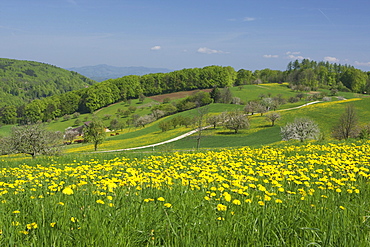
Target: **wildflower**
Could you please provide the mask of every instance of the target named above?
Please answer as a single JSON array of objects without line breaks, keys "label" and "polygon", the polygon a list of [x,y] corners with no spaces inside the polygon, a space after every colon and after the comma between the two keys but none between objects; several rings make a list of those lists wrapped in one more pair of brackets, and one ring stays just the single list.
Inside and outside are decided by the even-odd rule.
[{"label": "wildflower", "polygon": [[21,233],[25,235],[29,234],[29,232],[24,230],[22,231],[18,231]]},{"label": "wildflower", "polygon": [[150,202],[155,200],[151,198],[146,198],[148,199],[144,199],[144,202]]},{"label": "wildflower", "polygon": [[71,219],[70,220],[74,223],[78,221],[75,217],[71,217]]},{"label": "wildflower", "polygon": [[115,205],[113,203],[109,203],[108,205],[109,207],[113,207]]},{"label": "wildflower", "polygon": [[34,223],[27,224],[26,226],[28,230],[34,229],[38,228],[38,227],[37,223],[33,222]]},{"label": "wildflower", "polygon": [[168,208],[171,208],[173,206],[169,203],[165,203],[164,206]]},{"label": "wildflower", "polygon": [[72,195],[74,193],[72,189],[69,187],[67,187],[63,189],[62,192],[64,194],[68,195]]},{"label": "wildflower", "polygon": [[231,202],[236,205],[241,205],[241,204],[240,200],[235,199]]},{"label": "wildflower", "polygon": [[231,196],[228,192],[224,192],[223,195],[226,201],[229,202],[231,201]]},{"label": "wildflower", "polygon": [[342,206],[340,206],[338,207],[342,210],[345,210],[346,208]]},{"label": "wildflower", "polygon": [[162,197],[157,198],[158,201],[164,201],[166,200]]},{"label": "wildflower", "polygon": [[104,201],[99,199],[99,200],[96,201],[96,203],[101,204],[105,204],[105,202]]},{"label": "wildflower", "polygon": [[258,201],[258,204],[262,206],[264,206],[266,204],[262,201]]},{"label": "wildflower", "polygon": [[111,201],[112,199],[113,201],[113,197],[111,196],[107,196],[107,199]]},{"label": "wildflower", "polygon": [[246,199],[245,202],[247,203],[251,203],[253,201],[250,199]]},{"label": "wildflower", "polygon": [[217,220],[221,221],[226,219],[223,217],[218,217]]},{"label": "wildflower", "polygon": [[281,199],[277,199],[276,198],[275,203],[282,203],[282,200]]},{"label": "wildflower", "polygon": [[217,210],[220,211],[226,211],[227,210],[227,206],[226,206],[222,204],[218,204],[217,206]]},{"label": "wildflower", "polygon": [[49,224],[51,225],[49,226],[54,227],[56,224],[56,222],[53,222]]},{"label": "wildflower", "polygon": [[56,204],[64,206],[65,204],[62,202],[60,202]]},{"label": "wildflower", "polygon": [[17,210],[15,211],[14,211],[11,213],[18,214],[21,212]]},{"label": "wildflower", "polygon": [[210,197],[206,196],[203,198],[208,201],[210,200]]}]

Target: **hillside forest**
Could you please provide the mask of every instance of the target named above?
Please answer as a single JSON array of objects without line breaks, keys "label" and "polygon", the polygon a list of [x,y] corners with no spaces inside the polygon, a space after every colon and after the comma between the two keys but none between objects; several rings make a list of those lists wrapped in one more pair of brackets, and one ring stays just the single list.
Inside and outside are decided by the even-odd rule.
[{"label": "hillside forest", "polygon": [[[171,109],[172,113],[186,110],[222,100],[218,97],[221,91],[225,93],[228,87],[255,84],[288,82],[291,89],[299,92],[315,90],[319,88],[328,89],[334,93],[340,91],[360,93],[366,93],[370,91],[370,72],[365,72],[348,65],[333,64],[328,62],[317,62],[306,59],[289,62],[285,71],[267,69],[252,71],[244,69],[236,70],[229,66],[209,66],[202,68],[184,69],[167,73],[148,74],[143,76],[133,75],[126,76],[97,83],[76,73],[58,68],[54,66],[34,62],[0,59],[0,92],[1,96],[0,109],[0,120],[5,124],[43,122],[50,121],[56,118],[75,113],[91,113],[105,106],[121,101],[168,93],[198,89],[214,89],[209,93],[201,92],[178,103]],[[232,99],[227,99],[227,103],[231,103]]]}]

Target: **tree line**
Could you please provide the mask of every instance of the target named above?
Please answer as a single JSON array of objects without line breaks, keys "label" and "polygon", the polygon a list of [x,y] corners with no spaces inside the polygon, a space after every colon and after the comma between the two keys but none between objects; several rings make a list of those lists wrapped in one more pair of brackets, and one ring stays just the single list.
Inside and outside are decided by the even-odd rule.
[{"label": "tree line", "polygon": [[[304,58],[301,62],[297,60],[288,64],[286,71],[273,70],[267,69],[252,71],[242,69],[235,71],[231,66],[209,66],[202,68],[185,69],[166,73],[158,73],[141,76],[133,75],[108,80],[81,89],[34,100],[28,103],[21,105],[8,104],[0,108],[0,121],[6,124],[23,123],[52,120],[58,117],[75,113],[85,113],[92,112],[113,103],[141,97],[188,90],[212,88],[223,88],[233,86],[264,83],[270,83],[289,82],[289,86],[294,90],[301,91],[307,91],[322,88],[343,91],[351,91],[361,93],[370,92],[370,85],[369,72],[364,72],[351,66],[312,61]],[[178,107],[184,110],[191,109],[189,102],[183,102],[183,106]],[[218,95],[212,97],[216,103]],[[235,100],[230,97],[230,101]]]}]

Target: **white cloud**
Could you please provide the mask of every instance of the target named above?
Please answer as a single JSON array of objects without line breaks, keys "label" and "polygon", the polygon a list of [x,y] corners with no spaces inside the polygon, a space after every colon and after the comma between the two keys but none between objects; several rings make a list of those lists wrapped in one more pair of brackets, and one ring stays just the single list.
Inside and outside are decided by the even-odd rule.
[{"label": "white cloud", "polygon": [[249,21],[247,22],[252,21],[256,20],[256,18],[252,17],[246,17],[242,20],[245,21]]},{"label": "white cloud", "polygon": [[287,54],[285,55],[289,55],[287,57],[288,59],[297,60],[309,59],[310,61],[310,58],[309,57],[305,57],[298,54],[301,54],[301,52],[293,52],[289,51],[285,53]]},{"label": "white cloud", "polygon": [[302,60],[306,58],[302,56],[288,55],[289,60],[290,59],[297,60]]},{"label": "white cloud", "polygon": [[264,58],[277,58],[280,56],[276,55],[263,55]]},{"label": "white cloud", "polygon": [[355,61],[355,65],[362,66],[366,66],[370,67],[370,62],[361,62]]},{"label": "white cloud", "polygon": [[334,62],[335,63],[340,61],[340,60],[334,57],[326,56],[328,57],[324,57],[324,61],[330,62]]},{"label": "white cloud", "polygon": [[289,51],[285,53],[288,55],[297,55],[301,53],[302,52],[293,52]]},{"label": "white cloud", "polygon": [[211,54],[224,54],[229,52],[225,52],[220,50],[214,50],[206,47],[202,47],[197,50],[198,53]]},{"label": "white cloud", "polygon": [[161,46],[155,46],[150,48],[152,50],[160,50],[161,48]]}]

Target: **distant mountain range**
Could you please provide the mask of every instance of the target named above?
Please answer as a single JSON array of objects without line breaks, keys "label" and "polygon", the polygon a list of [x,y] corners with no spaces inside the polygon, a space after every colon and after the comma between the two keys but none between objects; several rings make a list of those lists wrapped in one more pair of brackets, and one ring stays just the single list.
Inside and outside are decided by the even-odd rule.
[{"label": "distant mountain range", "polygon": [[137,67],[117,67],[104,64],[100,64],[102,65],[67,68],[67,70],[74,71],[91,79],[100,82],[109,79],[113,79],[118,78],[129,75],[143,75],[153,73],[167,73],[173,71],[169,69],[163,68],[159,68]]}]

